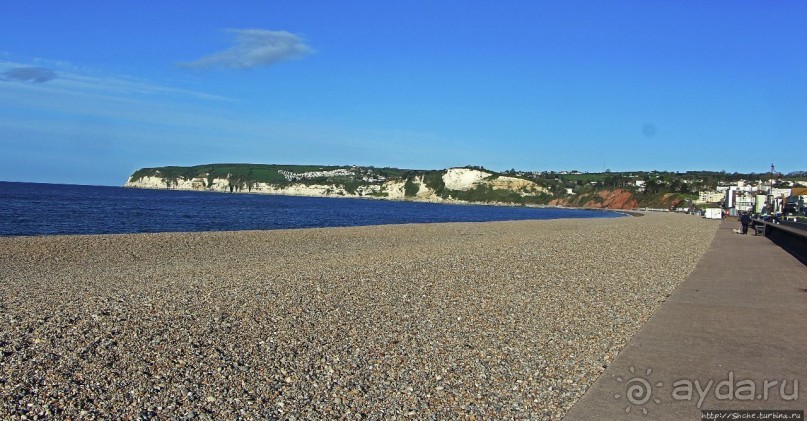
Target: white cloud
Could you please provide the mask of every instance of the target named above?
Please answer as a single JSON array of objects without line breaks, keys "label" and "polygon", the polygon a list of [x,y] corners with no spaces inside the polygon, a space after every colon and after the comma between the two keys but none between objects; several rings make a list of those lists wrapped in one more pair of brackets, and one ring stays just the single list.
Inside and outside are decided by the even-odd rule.
[{"label": "white cloud", "polygon": [[203,68],[219,67],[243,69],[248,68],[269,66],[281,61],[304,57],[313,51],[300,36],[284,31],[274,31],[258,29],[231,29],[227,31],[235,35],[235,45],[225,50],[214,53],[191,62],[181,63],[184,67]]}]

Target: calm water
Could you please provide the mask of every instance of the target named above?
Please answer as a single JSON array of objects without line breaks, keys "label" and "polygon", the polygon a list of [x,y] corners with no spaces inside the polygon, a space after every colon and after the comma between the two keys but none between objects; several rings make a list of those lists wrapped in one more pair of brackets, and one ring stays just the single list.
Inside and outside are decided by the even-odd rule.
[{"label": "calm water", "polygon": [[616,213],[580,210],[468,205],[453,205],[358,199],[299,197],[183,191],[129,189],[113,187],[0,182],[0,235],[92,234],[191,231],[255,230],[320,227],[356,226],[386,224],[446,222],[470,222],[539,219],[574,218],[604,218],[621,216]]}]

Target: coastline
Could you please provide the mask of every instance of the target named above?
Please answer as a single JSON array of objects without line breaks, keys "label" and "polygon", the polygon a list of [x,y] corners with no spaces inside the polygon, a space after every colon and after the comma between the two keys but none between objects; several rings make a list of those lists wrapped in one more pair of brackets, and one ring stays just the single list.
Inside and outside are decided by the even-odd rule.
[{"label": "coastline", "polygon": [[207,414],[219,419],[237,416],[303,417],[308,416],[451,416],[560,418],[679,283],[685,279],[708,246],[718,224],[685,215],[649,214],[642,218],[607,218],[467,223],[412,224],[294,230],[0,238],[0,309],[6,322],[2,328],[2,414],[50,412],[54,416],[104,415],[133,416],[149,411],[168,418]]},{"label": "coastline", "polygon": [[455,199],[425,199],[414,197],[406,197],[402,198],[365,195],[341,195],[337,194],[321,195],[305,195],[255,191],[256,192],[242,191],[229,192],[199,189],[158,188],[127,185],[118,187],[130,189],[138,189],[164,191],[171,191],[194,192],[224,194],[239,194],[295,197],[312,197],[346,199],[363,199],[400,202],[427,203],[454,205],[504,206],[509,207],[522,207],[556,209],[566,209],[599,211],[623,213],[633,216],[641,215],[642,214],[631,209],[563,206],[559,205],[504,202],[474,202]]},{"label": "coastline", "polygon": [[[429,203],[414,201],[365,201],[357,200],[335,201],[325,197],[315,197],[243,195],[229,197],[184,191],[142,190],[136,191],[119,187],[98,187],[55,185],[19,185],[3,185],[3,193],[11,198],[9,206],[0,211],[0,236],[159,232],[230,231],[295,228],[378,225],[383,224],[571,218],[622,217],[620,213],[593,212],[548,207],[488,206],[484,204],[469,204]],[[51,204],[47,207],[37,206],[42,197],[50,197]]]},{"label": "coastline", "polygon": [[257,195],[291,197],[307,197],[349,199],[363,199],[398,202],[429,203],[439,204],[458,205],[498,206],[515,207],[522,207],[556,209],[567,209],[601,211],[630,214],[639,213],[632,209],[585,207],[566,206],[543,204],[524,204],[509,202],[473,202],[454,199],[429,200],[407,197],[402,199],[367,195],[302,195],[285,194],[270,192],[254,192],[244,191],[230,192],[200,189],[157,188],[128,185],[100,185],[78,184],[63,184],[15,181],[0,181],[0,183],[19,184],[28,184],[62,186],[94,187],[107,188],[116,188],[140,190],[167,191],[207,193],[226,195]]}]

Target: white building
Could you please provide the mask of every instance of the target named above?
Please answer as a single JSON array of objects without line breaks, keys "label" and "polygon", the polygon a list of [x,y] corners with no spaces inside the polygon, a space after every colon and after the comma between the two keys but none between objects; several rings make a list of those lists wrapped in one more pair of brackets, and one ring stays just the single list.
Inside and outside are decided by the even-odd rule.
[{"label": "white building", "polygon": [[700,191],[699,194],[698,203],[716,203],[725,200],[725,192],[715,191]]},{"label": "white building", "polygon": [[753,212],[755,203],[755,197],[750,195],[737,195],[735,199],[734,207],[740,212],[745,212],[749,211]]},{"label": "white building", "polygon": [[704,217],[708,219],[721,219],[722,217],[722,209],[718,208],[706,208],[704,213]]},{"label": "white building", "polygon": [[772,191],[772,195],[775,197],[789,197],[791,194],[792,190],[788,188],[787,189],[779,188],[773,188]]}]

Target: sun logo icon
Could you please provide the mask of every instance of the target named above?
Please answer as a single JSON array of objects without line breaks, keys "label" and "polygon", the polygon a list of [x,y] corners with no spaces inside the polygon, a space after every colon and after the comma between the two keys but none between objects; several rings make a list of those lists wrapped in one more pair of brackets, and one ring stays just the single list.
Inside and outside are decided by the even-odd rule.
[{"label": "sun logo icon", "polygon": [[[616,394],[614,399],[621,399],[624,395],[630,404],[625,407],[625,413],[630,413],[634,405],[640,407],[643,415],[648,415],[648,410],[643,406],[651,400],[656,404],[660,404],[661,400],[657,398],[652,398],[654,385],[649,379],[653,369],[649,368],[645,371],[644,377],[636,374],[635,368],[632,365],[629,369],[631,376],[627,381],[621,376],[616,377],[617,382],[625,384],[625,394]],[[663,387],[663,382],[657,382],[654,387]]]}]

